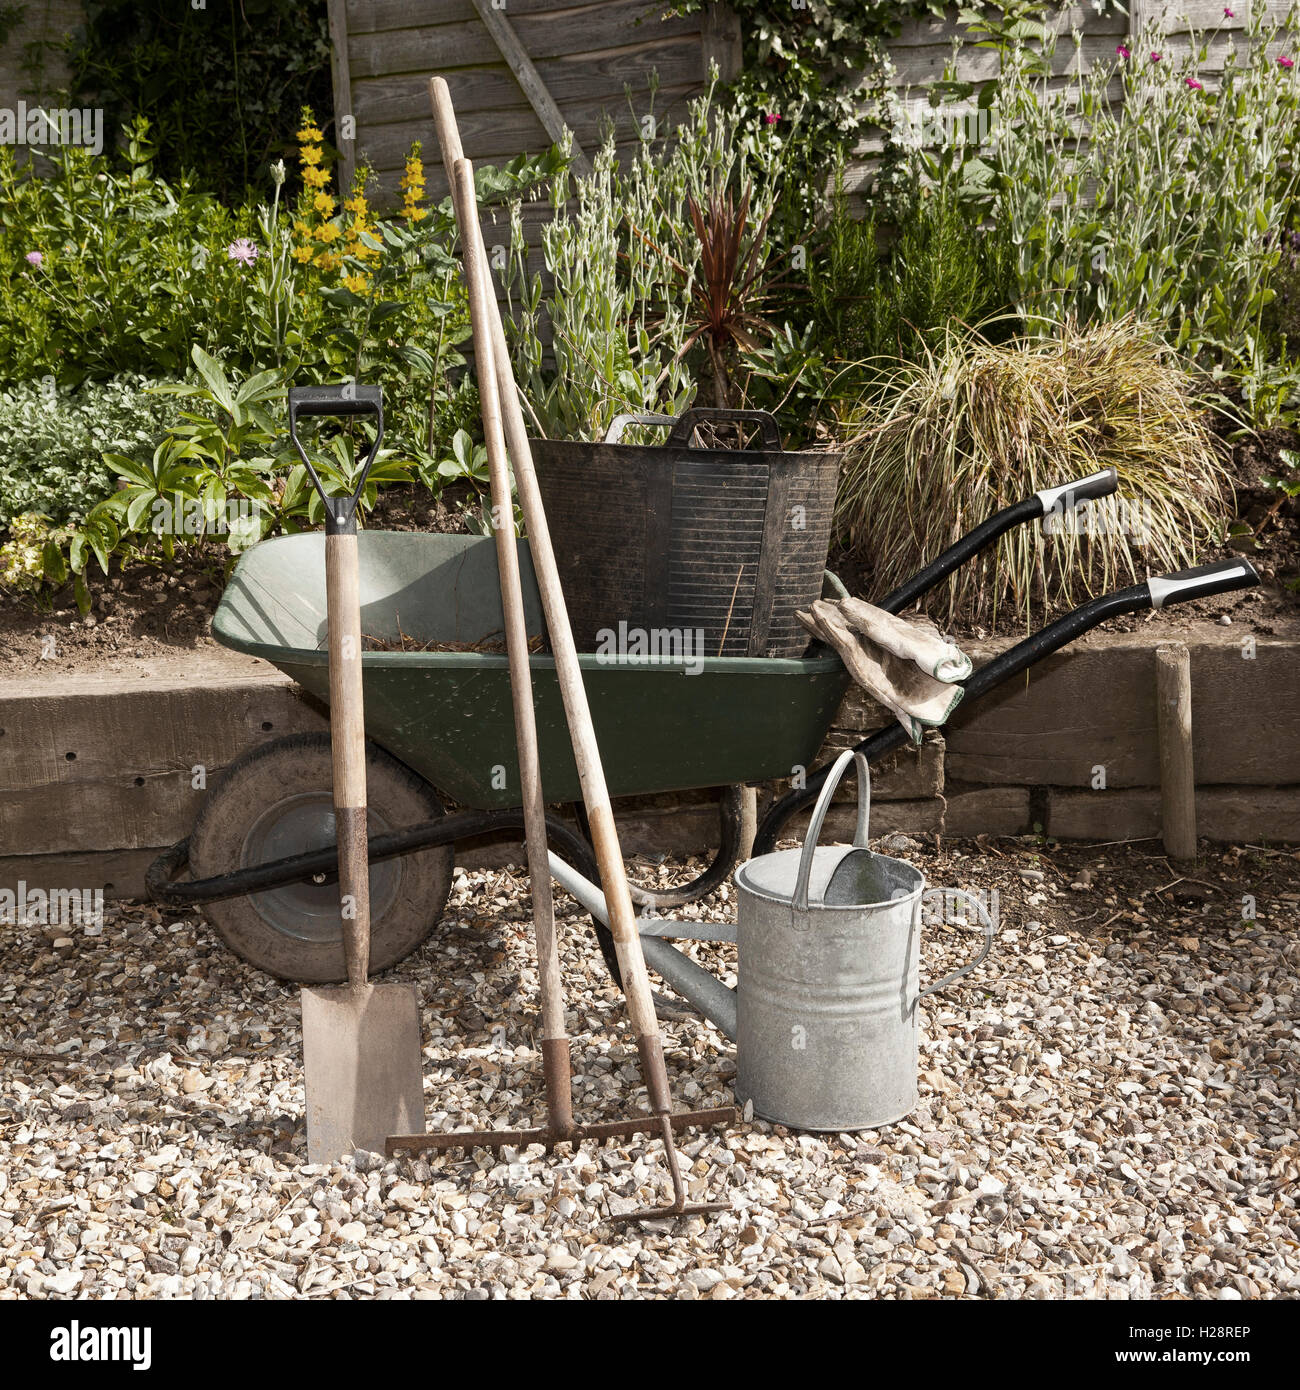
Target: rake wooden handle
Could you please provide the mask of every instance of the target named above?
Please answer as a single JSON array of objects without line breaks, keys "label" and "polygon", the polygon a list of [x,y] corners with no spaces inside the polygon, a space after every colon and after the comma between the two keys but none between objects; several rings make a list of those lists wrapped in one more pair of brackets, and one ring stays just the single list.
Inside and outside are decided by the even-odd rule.
[{"label": "rake wooden handle", "polygon": [[325,540],[332,765],[344,955],[349,983],[355,987],[366,984],[369,965],[370,919],[367,829],[367,809],[358,542],[356,532],[327,535]]},{"label": "rake wooden handle", "polygon": [[[489,287],[486,295],[490,349],[518,495],[523,513],[591,832],[631,1021],[646,1070],[652,1108],[664,1112],[671,1108],[657,1020],[609,796],[562,589],[496,300]],[[487,269],[471,176],[467,184],[455,173],[464,158],[449,90],[442,77],[429,80],[431,103],[445,166],[449,171],[462,245],[477,241],[479,264]],[[477,367],[482,372],[485,353],[478,358]]]},{"label": "rake wooden handle", "polygon": [[[473,335],[477,348],[481,408],[489,466],[494,534],[501,587],[513,705],[538,962],[541,1005],[541,1040],[552,1043],[565,1037],[562,990],[549,867],[545,815],[522,586],[514,534],[514,509],[494,359],[490,347],[491,323],[487,306],[492,294],[481,238],[466,238],[464,248]],[[459,205],[474,206],[473,171],[467,160],[454,165],[454,201]],[[568,1113],[559,1120],[572,1126],[571,1097],[558,1093],[551,1100]]]}]

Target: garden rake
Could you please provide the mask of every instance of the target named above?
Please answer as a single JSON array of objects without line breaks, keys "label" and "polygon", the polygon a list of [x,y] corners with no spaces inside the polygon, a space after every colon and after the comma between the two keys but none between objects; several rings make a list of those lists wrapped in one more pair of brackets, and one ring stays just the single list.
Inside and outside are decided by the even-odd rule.
[{"label": "garden rake", "polygon": [[[471,165],[464,158],[449,91],[442,78],[432,78],[430,96],[461,235],[470,300],[486,438],[494,479],[509,485],[504,451],[507,438],[587,811],[631,1018],[653,1113],[616,1121],[577,1126],[572,1120],[568,1049],[559,994],[559,965],[553,928],[537,935],[543,1011],[543,1060],[546,1071],[548,1122],[544,1129],[392,1137],[388,1151],[512,1146],[657,1133],[663,1138],[673,1189],[671,1204],[618,1214],[613,1221],[649,1220],[730,1209],[729,1203],[689,1203],[673,1138],[674,1130],[734,1123],[737,1114],[733,1106],[674,1115],[660,1034],[602,766],[532,460],[482,240]],[[528,850],[535,906],[541,881],[549,901],[550,885],[543,826]],[[497,516],[497,527],[512,525],[513,509],[507,490]],[[522,678],[515,692],[517,721],[524,689],[531,721],[531,681]],[[536,769],[535,745],[530,754],[520,743],[521,775],[526,755]],[[541,803],[540,780],[524,794]],[[510,581],[503,570],[503,594]],[[514,625],[523,631],[521,611]],[[521,669],[527,672],[526,648]]]}]

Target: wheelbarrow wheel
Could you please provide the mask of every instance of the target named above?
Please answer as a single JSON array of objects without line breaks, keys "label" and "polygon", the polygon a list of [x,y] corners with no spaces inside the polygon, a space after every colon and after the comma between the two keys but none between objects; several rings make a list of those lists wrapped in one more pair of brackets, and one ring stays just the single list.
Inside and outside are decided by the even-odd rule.
[{"label": "wheelbarrow wheel", "polygon": [[[217,876],[334,843],[331,747],[327,733],[293,735],[261,745],[233,763],[207,800],[190,837],[189,858],[196,877]],[[203,906],[203,911],[227,944],[247,962],[282,978],[303,983],[329,983],[345,979],[337,879],[293,884]],[[370,969],[375,974],[405,958],[427,938],[443,911],[452,883],[454,851],[449,844],[370,865],[371,929]],[[370,742],[366,743],[368,822],[370,836],[441,817],[445,812],[433,788],[398,761]]]}]

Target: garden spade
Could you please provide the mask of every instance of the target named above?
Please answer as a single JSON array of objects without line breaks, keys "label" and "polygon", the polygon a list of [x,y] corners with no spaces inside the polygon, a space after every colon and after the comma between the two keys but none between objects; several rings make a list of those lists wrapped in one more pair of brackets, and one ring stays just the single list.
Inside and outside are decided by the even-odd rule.
[{"label": "garden spade", "polygon": [[[359,1148],[383,1153],[388,1135],[424,1128],[419,1010],[413,984],[369,982],[370,917],[361,624],[356,506],[383,435],[381,391],[378,387],[347,384],[289,389],[290,436],[324,504],[332,770],[343,949],[347,983],[339,987],[302,989],[301,999],[309,1163],[332,1163]],[[330,496],[297,437],[297,423],[300,416],[348,417],[367,414],[376,416],[376,436],[351,494]]]}]

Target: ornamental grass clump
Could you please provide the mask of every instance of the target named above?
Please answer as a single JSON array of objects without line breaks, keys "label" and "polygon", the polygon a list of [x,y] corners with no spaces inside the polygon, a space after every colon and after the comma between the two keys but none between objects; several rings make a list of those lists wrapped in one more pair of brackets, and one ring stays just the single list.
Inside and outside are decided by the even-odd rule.
[{"label": "ornamental grass clump", "polygon": [[1154,330],[1129,319],[1080,329],[1066,322],[1050,336],[995,345],[974,333],[954,331],[920,362],[899,364],[891,392],[864,404],[847,450],[837,514],[840,537],[872,563],[872,590],[883,595],[995,511],[1042,489],[1112,466],[1119,475],[1118,497],[1012,531],[932,593],[922,605],[938,622],[949,625],[992,623],[1009,609],[1024,623],[1048,608],[1070,607],[1087,596],[1196,563],[1198,546],[1220,530],[1227,518],[1221,446],[1206,425],[1191,381]]}]

